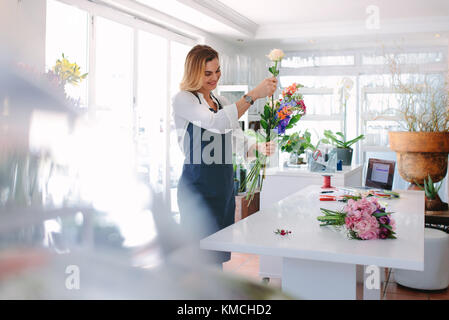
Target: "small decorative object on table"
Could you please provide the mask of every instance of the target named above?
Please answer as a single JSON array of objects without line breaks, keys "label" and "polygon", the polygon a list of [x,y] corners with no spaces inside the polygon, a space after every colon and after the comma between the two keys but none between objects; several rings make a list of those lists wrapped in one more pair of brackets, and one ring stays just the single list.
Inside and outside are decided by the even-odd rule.
[{"label": "small decorative object on table", "polygon": [[275,229],[277,230],[273,232],[278,235],[284,236],[288,235],[292,233],[292,231],[283,229]]},{"label": "small decorative object on table", "polygon": [[311,172],[323,172],[323,189],[329,189],[334,188],[331,184],[331,173],[335,173],[336,169],[337,161],[337,154],[335,149],[329,146],[323,145],[313,151],[308,151],[308,167]]},{"label": "small decorative object on table", "polygon": [[363,198],[357,201],[350,199],[342,211],[335,211],[323,208],[320,209],[324,216],[320,216],[316,219],[321,222],[320,226],[334,226],[339,227],[344,226],[348,232],[348,238],[362,240],[383,239],[396,239],[395,232],[395,221],[390,216],[392,212],[386,212],[385,208],[380,205],[376,198]]}]

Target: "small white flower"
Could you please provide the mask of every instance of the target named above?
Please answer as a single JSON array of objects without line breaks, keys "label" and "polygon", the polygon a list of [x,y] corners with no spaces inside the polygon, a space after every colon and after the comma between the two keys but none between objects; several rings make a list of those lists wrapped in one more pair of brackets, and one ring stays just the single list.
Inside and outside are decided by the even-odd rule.
[{"label": "small white flower", "polygon": [[343,78],[341,82],[341,86],[345,88],[348,92],[349,91],[353,88],[354,83],[352,79],[348,78],[344,77],[346,78]]},{"label": "small white flower", "polygon": [[345,101],[349,100],[350,96],[350,92],[352,89],[354,85],[354,83],[352,79],[345,77],[340,82],[338,86],[334,91],[334,93],[338,95],[341,104],[344,104],[344,100]]},{"label": "small white flower", "polygon": [[267,57],[272,61],[274,62],[278,62],[282,60],[285,56],[284,52],[282,50],[278,49],[273,49]]}]

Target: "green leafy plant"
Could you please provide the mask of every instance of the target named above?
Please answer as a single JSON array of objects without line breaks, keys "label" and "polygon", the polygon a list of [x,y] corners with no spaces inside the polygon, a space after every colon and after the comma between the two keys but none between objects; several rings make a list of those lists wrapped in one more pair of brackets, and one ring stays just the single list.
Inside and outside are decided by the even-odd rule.
[{"label": "green leafy plant", "polygon": [[347,141],[346,142],[346,138],[344,134],[340,132],[336,132],[335,134],[330,130],[325,130],[324,133],[325,138],[322,139],[321,142],[334,145],[338,148],[343,148],[348,149],[354,144],[360,140],[364,139],[365,136],[363,134],[351,140]]},{"label": "green leafy plant", "polygon": [[290,135],[284,135],[279,141],[281,151],[291,153],[303,154],[307,148],[310,144],[311,138],[311,133],[306,130],[302,136],[300,132],[296,132]]},{"label": "green leafy plant", "polygon": [[429,174],[428,176],[428,180],[424,179],[424,186],[422,186],[418,183],[415,180],[415,184],[422,190],[425,191],[425,195],[427,199],[434,200],[438,194],[439,191],[442,185],[442,183],[440,183],[435,189],[435,186]]}]

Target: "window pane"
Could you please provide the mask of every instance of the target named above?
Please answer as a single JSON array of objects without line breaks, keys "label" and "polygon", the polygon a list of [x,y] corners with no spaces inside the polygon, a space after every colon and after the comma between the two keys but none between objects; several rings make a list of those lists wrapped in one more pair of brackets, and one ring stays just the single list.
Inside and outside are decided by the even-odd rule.
[{"label": "window pane", "polygon": [[[179,212],[177,204],[177,184],[182,171],[184,156],[179,147],[177,139],[177,135],[173,119],[171,119],[170,124],[170,173],[171,206],[172,212]],[[191,47],[177,42],[171,41],[171,48],[171,97],[179,91],[179,85],[182,79],[184,71],[184,65],[187,54],[190,51]]]},{"label": "window pane", "polygon": [[153,187],[159,192],[163,192],[163,178],[165,174],[166,150],[167,143],[165,133],[165,125],[167,106],[167,40],[163,38],[145,32],[139,31],[138,36],[137,105],[136,110],[138,134],[138,152],[140,165],[144,166],[148,171],[150,182]]},{"label": "window pane", "polygon": [[333,95],[325,94],[307,94],[303,95],[305,104],[307,108],[307,115],[326,115],[339,114],[340,112],[338,105],[334,103],[334,99]]},{"label": "window pane", "polygon": [[336,88],[344,76],[345,75],[337,76],[298,76],[282,76],[282,74],[279,78],[280,80],[280,84],[282,88],[288,87],[290,85],[295,82],[303,85],[308,88]]},{"label": "window pane", "polygon": [[[55,65],[57,59],[61,58],[62,54],[71,62],[75,62],[80,66],[82,74],[88,72],[88,13],[71,6],[52,0],[47,0],[47,7],[46,30],[46,69],[49,70]],[[68,84],[65,89],[67,94],[74,99],[80,99],[80,106],[87,106],[87,99],[88,77],[77,86]]]},{"label": "window pane", "polygon": [[401,64],[415,64],[438,63],[444,61],[444,55],[442,51],[437,51],[433,52],[428,52],[408,53],[386,54],[382,55],[378,54],[364,54],[362,57],[362,64],[369,65],[385,65],[389,63],[390,59],[394,59]]},{"label": "window pane", "polygon": [[179,91],[179,85],[182,79],[184,71],[184,67],[185,59],[188,53],[192,47],[178,42],[172,41],[171,44],[171,88],[170,96],[172,96]]},{"label": "window pane", "polygon": [[96,27],[97,36],[96,49],[96,104],[99,109],[107,112],[107,116],[103,111],[96,114],[101,117],[107,117],[108,121],[112,121],[121,127],[131,129],[133,122],[132,111],[133,91],[132,87],[133,81],[133,30],[128,27],[100,17],[98,17]]},{"label": "window pane", "polygon": [[287,54],[287,57],[283,59],[281,65],[282,67],[295,68],[311,67],[320,66],[327,66],[350,65],[354,65],[355,61],[354,55],[344,55],[316,56],[312,55],[308,56],[303,56],[291,55]]}]

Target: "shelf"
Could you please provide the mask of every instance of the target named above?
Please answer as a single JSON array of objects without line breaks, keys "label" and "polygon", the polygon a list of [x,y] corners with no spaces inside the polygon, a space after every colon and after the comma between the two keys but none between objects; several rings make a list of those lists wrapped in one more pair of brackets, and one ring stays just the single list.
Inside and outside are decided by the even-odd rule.
[{"label": "shelf", "polygon": [[301,118],[301,121],[342,121],[343,119],[343,115],[339,114],[329,115],[314,115],[307,114]]},{"label": "shelf", "polygon": [[387,146],[366,145],[362,145],[361,148],[362,152],[394,152]]},{"label": "shelf", "polygon": [[399,121],[403,120],[403,117],[399,116],[383,115],[377,115],[373,117],[373,116],[366,115],[362,115],[361,118],[364,121]]},{"label": "shelf", "polygon": [[302,87],[304,88],[299,88],[298,91],[301,94],[308,95],[306,94],[321,95],[333,95],[334,93],[334,89],[330,88],[310,88]]}]

